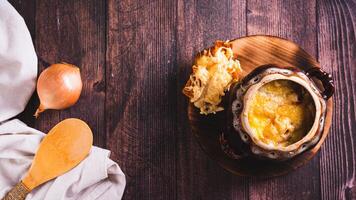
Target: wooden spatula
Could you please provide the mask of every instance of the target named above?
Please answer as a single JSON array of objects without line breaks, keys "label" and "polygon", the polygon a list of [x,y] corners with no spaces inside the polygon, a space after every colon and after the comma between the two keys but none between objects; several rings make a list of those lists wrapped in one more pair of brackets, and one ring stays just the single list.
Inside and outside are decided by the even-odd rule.
[{"label": "wooden spatula", "polygon": [[32,164],[26,176],[5,196],[3,200],[24,200],[29,193],[35,188],[42,184],[67,172],[79,164],[82,160],[86,158],[92,146],[93,140],[92,131],[86,123],[78,119],[67,119],[57,124],[54,128],[53,127],[50,131],[44,139],[43,139],[35,156]]}]

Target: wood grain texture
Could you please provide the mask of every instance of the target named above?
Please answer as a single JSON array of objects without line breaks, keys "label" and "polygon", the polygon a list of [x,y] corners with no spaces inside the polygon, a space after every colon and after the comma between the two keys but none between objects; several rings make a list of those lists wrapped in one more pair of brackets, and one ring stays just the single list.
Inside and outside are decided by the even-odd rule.
[{"label": "wood grain texture", "polygon": [[177,152],[176,143],[177,133],[176,96],[177,92],[176,81],[177,69],[173,52],[176,50],[175,40],[176,14],[176,2],[161,0],[155,1],[143,1],[139,0],[119,1],[111,0],[108,4],[109,10],[107,44],[107,61],[106,78],[107,84],[106,107],[106,126],[108,148],[113,151],[112,157],[120,164],[127,177],[127,187],[124,195],[124,199],[163,199],[176,198],[177,194],[176,178],[177,174]]},{"label": "wood grain texture", "polygon": [[[271,1],[249,0],[247,9],[248,13],[248,19],[247,30],[249,35],[258,34],[268,34],[282,37],[290,40],[298,44],[310,54],[317,57],[316,13],[315,12],[316,5],[315,0],[297,1],[290,0],[286,1],[275,0]],[[319,187],[320,183],[319,172],[319,156],[316,156],[312,161],[298,170],[285,176],[266,180],[252,179],[249,186],[250,190],[250,199],[320,199]]]},{"label": "wood grain texture", "polygon": [[[128,185],[123,199],[356,199],[355,183],[355,73],[355,0],[349,0],[275,0],[271,1],[253,0],[155,0],[121,0],[96,1],[92,0],[69,1],[49,0],[9,0],[24,18],[32,35],[39,58],[39,70],[43,69],[50,63],[62,61],[70,62],[81,67],[85,83],[82,97],[77,105],[65,111],[47,111],[36,121],[32,116],[39,100],[34,96],[20,119],[45,132],[62,119],[69,117],[79,117],[88,122],[93,129],[96,145],[109,148],[112,152],[112,158],[119,163],[127,176]],[[297,43],[309,53],[319,59],[321,65],[334,75],[336,88],[333,125],[319,156],[302,168],[295,172],[282,177],[270,179],[243,178],[233,176],[207,157],[199,147],[190,131],[187,121],[187,99],[180,93],[190,72],[190,66],[196,53],[206,47],[211,46],[216,39],[231,39],[254,34],[269,34],[284,37]]]},{"label": "wood grain texture", "polygon": [[355,109],[356,95],[355,88],[356,82],[356,1],[337,1],[318,1],[317,9],[319,22],[318,31],[319,56],[320,62],[327,70],[333,74],[336,88],[335,99],[334,105],[335,109],[333,121],[333,126],[326,142],[321,151],[320,163],[321,199],[356,199],[356,181],[355,177],[356,167],[356,137],[355,139],[356,125]]},{"label": "wood grain texture", "polygon": [[179,159],[177,164],[179,164],[177,180],[178,180],[178,199],[244,199],[248,198],[248,179],[246,178],[233,176],[229,173],[218,166],[219,165],[207,157],[200,148],[188,127],[187,110],[187,99],[182,95],[181,91],[191,71],[191,67],[195,54],[207,47],[211,46],[216,39],[226,40],[245,35],[246,20],[245,15],[246,1],[202,1],[178,0],[178,14],[177,47],[176,51],[177,57],[177,61],[176,65],[179,69],[177,91],[176,97],[178,101],[177,109],[179,130],[177,138],[178,157]]},{"label": "wood grain texture", "polygon": [[70,63],[78,66],[81,70],[81,74],[83,81],[83,89],[80,99],[77,104],[69,109],[62,111],[56,111],[50,110],[43,113],[36,122],[35,127],[42,131],[47,132],[56,124],[63,119],[70,117],[77,117],[87,122],[90,126],[94,134],[94,144],[105,147],[105,118],[104,114],[105,94],[105,37],[106,33],[105,29],[106,23],[105,21],[106,5],[104,1],[59,1],[36,0],[36,33],[35,46],[39,61],[39,71],[43,71],[50,63],[65,62]]}]

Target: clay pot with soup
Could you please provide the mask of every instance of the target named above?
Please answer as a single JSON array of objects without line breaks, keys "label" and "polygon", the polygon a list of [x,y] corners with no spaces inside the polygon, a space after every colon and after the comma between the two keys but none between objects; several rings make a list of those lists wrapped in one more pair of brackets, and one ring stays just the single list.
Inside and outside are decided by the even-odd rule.
[{"label": "clay pot with soup", "polygon": [[[230,157],[237,158],[248,156],[252,156],[262,159],[283,160],[290,159],[299,154],[311,148],[320,140],[323,129],[326,110],[326,100],[332,96],[334,88],[331,76],[319,68],[312,68],[307,71],[302,71],[294,67],[279,67],[275,65],[265,65],[257,68],[248,75],[240,82],[233,87],[231,92],[229,113],[231,121],[229,121],[231,128],[227,135],[222,135],[221,142],[223,149]],[[312,77],[320,80],[322,87],[316,84],[312,79]],[[236,145],[227,146],[232,143]]]}]

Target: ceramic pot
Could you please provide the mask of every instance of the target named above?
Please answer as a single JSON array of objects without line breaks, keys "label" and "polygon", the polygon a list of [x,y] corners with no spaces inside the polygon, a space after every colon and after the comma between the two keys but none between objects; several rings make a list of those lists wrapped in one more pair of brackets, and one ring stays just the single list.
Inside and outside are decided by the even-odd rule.
[{"label": "ceramic pot", "polygon": [[[318,68],[312,68],[306,71],[302,71],[294,67],[281,67],[269,64],[258,67],[237,84],[233,86],[231,93],[229,114],[232,119],[232,127],[228,134],[230,134],[229,138],[236,145],[232,149],[226,136],[222,135],[221,142],[223,149],[230,157],[237,158],[248,156],[254,156],[261,159],[284,160],[292,158],[315,145],[321,137],[324,126],[324,122],[326,111],[326,100],[330,98],[334,91],[333,82],[330,75]],[[291,96],[298,103],[291,102],[289,110],[282,106],[267,108],[256,104],[262,102],[263,106],[270,105],[263,100],[257,101],[257,95],[266,95],[263,91],[270,91],[274,93],[278,92],[280,88],[289,84],[293,90],[297,91],[295,96]],[[306,118],[301,121],[304,123],[299,123],[299,128],[295,129],[290,119],[299,112]],[[290,92],[287,94],[281,93],[281,96],[267,96],[266,99],[274,98],[283,102],[285,98],[290,98]],[[260,129],[259,125],[268,122],[272,124],[272,121],[278,121],[275,126],[271,125],[267,125]],[[320,86],[315,83],[312,78],[316,78],[321,82]],[[303,106],[293,108],[294,104],[299,104]],[[278,112],[284,114],[284,118],[276,114]],[[270,135],[270,130],[274,130],[275,134]],[[257,117],[262,115],[264,121]],[[281,135],[277,130],[284,131]],[[270,127],[273,127],[266,132],[265,130]],[[271,119],[265,117],[271,115]],[[291,117],[285,114],[290,113]],[[272,89],[268,86],[273,85]]]}]

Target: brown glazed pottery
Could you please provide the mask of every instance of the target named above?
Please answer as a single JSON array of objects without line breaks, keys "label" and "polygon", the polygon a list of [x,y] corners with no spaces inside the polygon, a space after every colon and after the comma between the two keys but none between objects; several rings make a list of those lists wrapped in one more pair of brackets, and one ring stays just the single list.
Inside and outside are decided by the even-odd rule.
[{"label": "brown glazed pottery", "polygon": [[[310,146],[301,153],[290,158],[282,159],[275,159],[252,153],[250,143],[242,141],[240,135],[233,126],[232,101],[236,99],[236,94],[229,95],[237,91],[236,86],[230,88],[229,92],[223,98],[222,105],[225,109],[213,115],[201,115],[199,110],[191,103],[188,104],[188,118],[191,132],[204,152],[212,159],[225,169],[235,175],[254,177],[273,177],[283,175],[299,168],[309,162],[318,152],[327,138],[331,126],[333,109],[333,97],[329,98],[326,102],[326,112],[323,129],[319,141],[315,144]],[[322,95],[325,95],[325,99],[333,93],[332,83],[328,74],[322,72],[317,68],[322,68],[316,59],[305,51],[297,44],[293,42],[279,37],[264,35],[255,35],[238,38],[231,41],[232,47],[234,54],[239,61],[243,69],[243,78],[249,74],[250,78],[245,78],[244,80],[251,79],[256,72],[250,73],[261,65],[272,64],[280,66],[292,66],[300,70],[308,73],[310,77],[314,77],[317,88],[325,92],[318,92]],[[324,81],[325,91],[322,87],[319,80]],[[298,70],[293,68],[293,71]],[[192,66],[186,65],[190,68]]]},{"label": "brown glazed pottery", "polygon": [[[235,136],[222,135],[220,140],[223,150],[229,157],[237,159],[248,156],[253,156],[259,159],[282,160],[290,159],[308,149],[312,148],[320,139],[323,131],[326,111],[326,100],[332,96],[334,90],[333,83],[330,75],[318,68],[311,68],[307,71],[303,71],[295,67],[281,67],[272,64],[268,64],[256,68],[241,81],[232,87],[230,99],[230,107],[228,112],[229,118],[233,121],[228,120],[230,128],[226,134],[231,134]],[[251,128],[248,115],[253,103],[252,99],[258,90],[265,85],[273,81],[279,81],[281,80],[297,85],[303,93],[309,97],[313,108],[304,112],[311,112],[313,117],[310,122],[310,127],[307,127],[305,134],[298,140],[286,145],[281,145],[274,143],[262,141],[255,130]],[[234,148],[230,146],[227,138],[234,139],[233,143],[238,144]],[[320,84],[313,80],[314,77]]]}]

